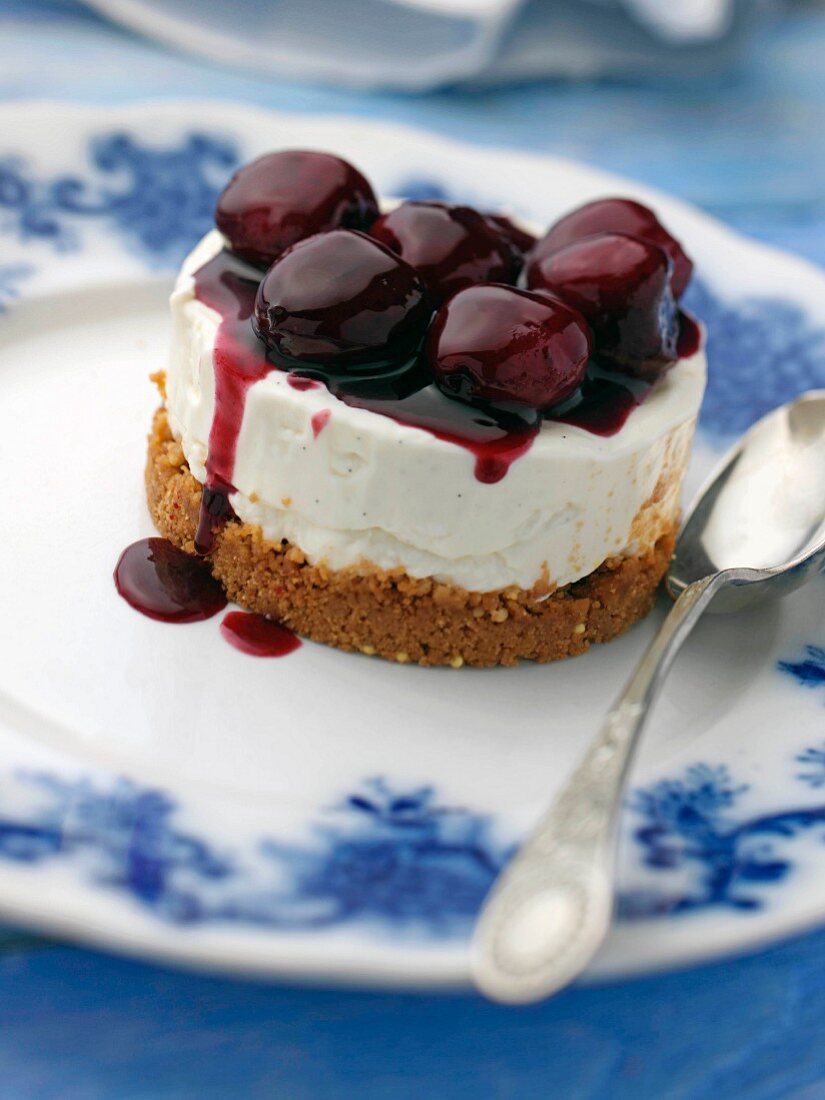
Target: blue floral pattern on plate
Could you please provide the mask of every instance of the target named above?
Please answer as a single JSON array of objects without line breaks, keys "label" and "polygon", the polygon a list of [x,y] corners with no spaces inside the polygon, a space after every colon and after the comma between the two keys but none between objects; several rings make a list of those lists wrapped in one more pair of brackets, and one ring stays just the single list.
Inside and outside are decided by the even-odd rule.
[{"label": "blue floral pattern on plate", "polygon": [[811,688],[825,688],[825,648],[815,645],[806,645],[804,649],[804,655],[800,660],[794,661],[781,660],[778,666],[781,671],[793,677],[800,685]]},{"label": "blue floral pattern on plate", "polygon": [[630,806],[644,822],[633,831],[634,840],[641,846],[644,863],[649,869],[667,871],[689,868],[689,887],[680,892],[639,890],[620,895],[619,915],[625,919],[648,918],[718,907],[747,911],[763,908],[765,900],[753,887],[781,882],[793,868],[790,859],[775,855],[772,838],[791,838],[814,827],[825,826],[825,806],[792,808],[739,820],[732,813],[748,786],[734,782],[727,768],[696,765],[678,780],[665,780],[632,795]]},{"label": "blue floral pattern on plate", "polygon": [[191,132],[170,148],[152,148],[126,131],[103,133],[90,143],[88,155],[93,173],[87,177],[71,174],[39,179],[19,156],[0,158],[0,230],[24,241],[38,240],[48,242],[60,251],[79,248],[78,225],[89,218],[101,219],[109,224],[152,264],[176,263],[212,227],[215,199],[239,158],[237,143],[220,135]]},{"label": "blue floral pattern on plate", "polygon": [[0,313],[4,312],[10,303],[21,295],[23,282],[33,273],[34,269],[31,265],[22,264],[0,264]]},{"label": "blue floral pattern on plate", "polygon": [[798,778],[813,788],[820,788],[825,786],[825,745],[808,747],[796,756],[797,763],[803,765],[806,770],[796,774]]},{"label": "blue floral pattern on plate", "polygon": [[[307,931],[363,920],[398,935],[401,930],[436,939],[467,933],[486,894],[513,850],[495,840],[490,820],[481,814],[440,804],[432,787],[400,792],[384,779],[373,779],[344,799],[333,818],[317,823],[313,839],[301,845],[263,838],[246,851],[235,852],[179,827],[175,801],[165,793],[123,780],[104,788],[85,779],[70,782],[50,774],[23,774],[18,778],[40,796],[38,808],[24,817],[0,816],[0,859],[31,865],[58,860],[75,862],[97,885],[123,893],[162,920],[180,925],[219,923]],[[678,779],[663,780],[630,796],[629,810],[643,821],[631,832],[644,866],[655,871],[686,870],[688,885],[683,891],[636,890],[619,893],[618,913],[623,921],[656,918],[717,907],[746,912],[763,908],[766,899],[753,888],[779,883],[793,870],[790,858],[775,854],[772,840],[789,839],[825,824],[825,805],[800,807],[739,819],[733,811],[748,786],[734,782],[727,768],[697,764]],[[795,759],[813,769],[797,777],[815,787],[825,783],[825,747],[810,747]]]},{"label": "blue floral pattern on plate", "polygon": [[70,782],[50,774],[21,774],[18,779],[33,791],[37,805],[25,818],[0,815],[0,859],[32,865],[60,860],[75,863],[100,886],[122,892],[162,920],[179,924],[227,923],[284,929],[316,929],[361,919],[396,931],[406,929],[444,938],[466,930],[509,853],[492,838],[489,820],[482,815],[438,804],[431,787],[399,793],[383,780],[372,780],[342,802],[334,819],[318,823],[313,840],[301,846],[265,838],[245,852],[235,852],[182,829],[176,822],[176,804],[167,794],[123,780],[104,788],[85,779]]},{"label": "blue floral pattern on plate", "polygon": [[726,301],[714,296],[702,279],[693,279],[685,297],[685,304],[707,327],[708,382],[700,416],[700,427],[712,435],[727,437],[739,435],[764,414],[807,389],[825,387],[825,329],[813,326],[801,310],[791,302],[776,298],[754,298]]}]

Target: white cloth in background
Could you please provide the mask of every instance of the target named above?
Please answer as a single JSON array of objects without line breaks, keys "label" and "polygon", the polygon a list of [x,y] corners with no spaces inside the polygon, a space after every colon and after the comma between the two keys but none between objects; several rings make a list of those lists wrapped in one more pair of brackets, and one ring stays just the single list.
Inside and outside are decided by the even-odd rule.
[{"label": "white cloth in background", "polygon": [[88,4],[111,19],[175,47],[233,66],[280,78],[322,81],[358,87],[424,91],[451,84],[490,84],[552,76],[569,77],[658,73],[671,74],[685,68],[709,68],[725,60],[762,4],[759,0],[87,0]]}]

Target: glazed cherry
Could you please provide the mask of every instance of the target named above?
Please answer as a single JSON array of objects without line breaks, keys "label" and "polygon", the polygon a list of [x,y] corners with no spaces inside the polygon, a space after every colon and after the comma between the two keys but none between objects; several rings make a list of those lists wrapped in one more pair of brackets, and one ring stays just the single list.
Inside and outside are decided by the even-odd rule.
[{"label": "glazed cherry", "polygon": [[603,233],[622,233],[658,244],[669,256],[673,265],[671,284],[673,295],[678,300],[684,291],[691,277],[693,265],[678,241],[667,232],[650,209],[640,203],[628,199],[612,198],[588,203],[557,221],[537,244],[528,257],[528,267],[542,261],[546,256],[578,240]]},{"label": "glazed cherry", "polygon": [[271,350],[293,360],[330,362],[343,365],[405,358],[417,351],[432,313],[424,284],[414,269],[390,249],[362,233],[349,230],[337,230],[315,235],[291,247],[270,268],[258,288],[253,324],[256,332]]},{"label": "glazed cherry", "polygon": [[428,360],[438,385],[447,395],[467,401],[514,402],[540,410],[564,402],[578,387],[584,376],[590,352],[590,336],[586,321],[573,307],[550,297],[499,284],[482,284],[458,292],[438,312],[427,339]]},{"label": "glazed cherry", "polygon": [[533,234],[517,225],[506,215],[489,213],[485,215],[488,221],[492,223],[511,245],[520,257],[524,257],[537,243],[537,239]]},{"label": "glazed cherry", "polygon": [[677,358],[678,314],[671,290],[672,263],[664,250],[656,244],[622,234],[605,234],[576,242],[531,263],[527,270],[528,285],[533,290],[550,292],[572,305],[584,315],[593,329],[595,356],[609,365],[640,377],[650,377]]},{"label": "glazed cherry", "polygon": [[378,214],[377,200],[370,185],[363,175],[343,159],[326,153],[296,150],[288,150],[262,156],[240,169],[232,178],[218,200],[215,218],[218,229],[227,237],[234,252],[253,263],[267,266],[289,246],[318,232],[339,227],[366,229]]},{"label": "glazed cherry", "polygon": [[370,235],[389,247],[417,270],[427,284],[432,300],[438,305],[459,289],[481,282],[507,282],[515,280],[520,266],[510,243],[500,228],[473,208],[432,201],[407,201],[377,219],[370,229]]}]

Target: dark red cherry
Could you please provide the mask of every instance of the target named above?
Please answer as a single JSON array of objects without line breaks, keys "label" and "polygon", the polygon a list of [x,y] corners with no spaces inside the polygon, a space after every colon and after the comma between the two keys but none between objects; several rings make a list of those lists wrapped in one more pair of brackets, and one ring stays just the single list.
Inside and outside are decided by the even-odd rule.
[{"label": "dark red cherry", "polygon": [[555,223],[539,241],[528,258],[528,264],[538,262],[551,253],[585,237],[609,233],[623,233],[658,244],[669,256],[673,264],[671,285],[674,297],[678,300],[684,291],[691,277],[693,265],[678,241],[667,232],[649,208],[635,201],[621,198],[610,198],[589,203],[573,211]]},{"label": "dark red cherry", "polygon": [[432,300],[438,305],[459,289],[481,282],[507,282],[515,279],[519,265],[509,242],[498,227],[477,211],[467,206],[458,206],[432,201],[407,201],[377,219],[370,229],[370,235],[388,246],[416,269],[427,284]]},{"label": "dark red cherry", "polygon": [[262,156],[243,167],[234,175],[218,200],[215,218],[218,229],[227,237],[234,252],[251,262],[267,266],[289,246],[318,232],[339,227],[366,229],[378,213],[377,200],[370,185],[363,175],[343,159],[326,153],[297,150],[287,150]]},{"label": "dark red cherry", "polygon": [[428,358],[438,386],[448,395],[467,401],[516,402],[541,410],[561,402],[571,395],[582,381],[590,352],[590,336],[586,321],[573,307],[550,297],[499,284],[482,284],[460,291],[440,309],[431,328],[427,343]]},{"label": "dark red cherry", "polygon": [[596,357],[617,368],[638,376],[649,376],[677,358],[678,314],[671,290],[672,263],[664,250],[656,244],[622,234],[605,234],[578,241],[529,264],[526,270],[527,283],[531,290],[550,292],[572,305],[584,315],[592,327]]},{"label": "dark red cherry", "polygon": [[295,360],[358,364],[408,356],[418,348],[432,313],[423,281],[414,269],[390,249],[362,233],[343,229],[315,235],[292,246],[272,265],[259,286],[253,323],[256,331],[269,348]]},{"label": "dark red cherry", "polygon": [[514,223],[508,216],[499,214],[486,214],[487,220],[492,223],[521,256],[525,255],[537,244],[537,239],[533,234]]}]

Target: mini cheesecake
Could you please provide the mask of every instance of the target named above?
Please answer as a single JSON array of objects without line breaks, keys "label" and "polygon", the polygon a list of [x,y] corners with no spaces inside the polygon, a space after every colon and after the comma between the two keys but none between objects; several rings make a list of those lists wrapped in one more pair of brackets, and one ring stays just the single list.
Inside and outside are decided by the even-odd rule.
[{"label": "mini cheesecake", "polygon": [[[219,202],[217,224],[183,263],[172,297],[173,343],[150,442],[146,478],[150,510],[158,530],[182,550],[203,556],[231,599],[321,643],[420,665],[485,666],[560,659],[618,635],[650,610],[674,546],[682,482],[706,379],[699,329],[677,306],[690,274],[689,259],[648,209],[623,199],[591,204],[558,223],[541,240],[506,219],[440,203],[406,203],[380,210],[364,177],[336,157],[292,152],[263,158],[236,176]],[[290,206],[296,178],[315,181],[295,201],[298,215]]]}]

